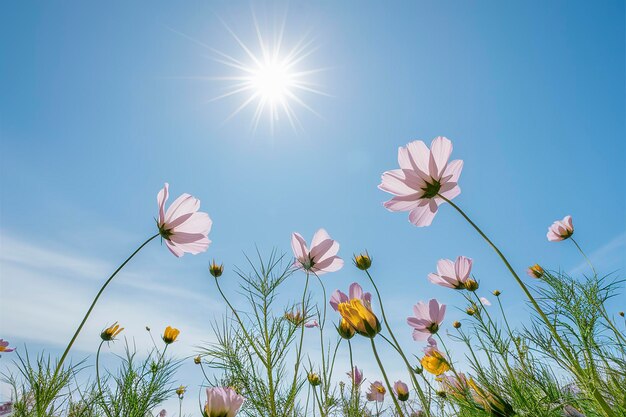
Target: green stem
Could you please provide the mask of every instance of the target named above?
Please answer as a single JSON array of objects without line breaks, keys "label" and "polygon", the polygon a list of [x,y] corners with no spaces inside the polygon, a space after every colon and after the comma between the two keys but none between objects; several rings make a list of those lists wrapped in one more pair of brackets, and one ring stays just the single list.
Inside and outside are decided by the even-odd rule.
[{"label": "green stem", "polygon": [[388,389],[390,395],[392,399],[400,417],[404,417],[402,410],[396,398],[395,394],[391,385],[388,378],[377,352],[374,341],[374,338],[370,338],[372,348],[373,352],[382,374]]},{"label": "green stem", "polygon": [[580,246],[575,240],[573,237],[568,238],[572,241],[587,263],[590,267],[595,277],[596,276],[597,278],[597,274],[595,269],[593,265],[590,260],[584,252]]},{"label": "green stem", "polygon": [[383,321],[393,341],[394,347],[404,361],[414,386],[418,393],[422,406],[426,413],[427,417],[431,417],[429,404],[421,387],[418,383],[415,377],[413,369],[401,348],[388,322],[380,293],[369,271],[365,270],[366,273],[376,293],[380,308]]},{"label": "green stem", "polygon": [[[555,327],[550,321],[528,289],[511,265],[507,259],[499,249],[472,220],[466,215],[464,211],[450,200],[440,194],[437,195],[451,205],[479,234],[492,248],[496,252],[527,297],[539,315],[545,323],[562,350],[568,357],[570,365],[574,368],[579,379],[584,378],[584,372],[577,360],[558,333]],[[614,417],[615,414],[596,387],[592,387],[593,395],[596,401],[601,407],[608,417]],[[602,385],[598,378],[594,375],[597,384]]]},{"label": "green stem", "polygon": [[[306,296],[308,288],[309,280],[309,273],[307,270],[305,285],[302,297],[302,316],[303,320],[301,324],[301,331],[299,344],[296,351],[296,362],[294,366],[294,376],[291,389],[292,394],[296,392],[297,386],[298,370],[300,366],[301,356],[304,334],[304,321],[306,317],[307,311],[305,307]],[[292,403],[290,404],[287,413],[284,415],[289,415],[294,407],[295,399],[295,393],[291,400]]]},{"label": "green stem", "polygon": [[[101,349],[104,343],[104,340],[102,340],[99,345],[97,352],[95,365],[96,369],[96,377],[98,389],[100,397],[104,404],[104,395],[101,384],[99,369],[99,360]],[[103,409],[106,414],[106,415],[110,417],[110,414],[107,407],[103,407]]]},{"label": "green stem", "polygon": [[121,264],[105,282],[93,300],[91,305],[66,348],[57,365],[54,375],[56,378],[69,352],[91,313],[102,293],[112,280],[125,265],[145,246],[154,239],[160,235],[157,233],[142,244]]}]

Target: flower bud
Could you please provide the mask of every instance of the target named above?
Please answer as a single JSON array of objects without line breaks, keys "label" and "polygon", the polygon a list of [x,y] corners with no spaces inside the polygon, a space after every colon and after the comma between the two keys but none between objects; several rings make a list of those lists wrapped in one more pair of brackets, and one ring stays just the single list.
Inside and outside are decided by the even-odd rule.
[{"label": "flower bud", "polygon": [[315,387],[315,386],[319,386],[321,384],[321,380],[319,375],[316,373],[310,372],[307,376],[307,378],[310,384]]},{"label": "flower bud", "polygon": [[530,277],[537,278],[537,279],[542,278],[544,274],[544,270],[543,269],[540,265],[536,264],[527,268],[527,273]]},{"label": "flower bud", "polygon": [[342,319],[341,320],[339,326],[338,325],[337,330],[340,336],[344,339],[348,340],[354,337],[355,333],[356,333],[354,329],[346,320]]},{"label": "flower bud", "polygon": [[186,391],[186,387],[181,385],[175,391],[179,398],[179,399],[183,399],[184,395]]},{"label": "flower bud", "polygon": [[194,363],[197,364],[201,364],[201,359],[200,355],[196,356],[194,359]]},{"label": "flower bud", "polygon": [[461,327],[461,323],[458,321],[454,321],[453,323],[453,327],[457,329],[459,329]]},{"label": "flower bud", "polygon": [[214,259],[209,267],[209,271],[212,276],[216,278],[218,278],[222,275],[224,268],[223,264],[217,265],[217,264]]},{"label": "flower bud", "polygon": [[162,339],[165,343],[169,345],[175,342],[180,332],[179,330],[170,326],[167,326],[162,337]]},{"label": "flower bud", "polygon": [[354,255],[353,261],[356,267],[361,270],[365,270],[369,269],[372,263],[372,260],[367,251],[364,253],[362,253],[358,255]]},{"label": "flower bud", "polygon": [[119,324],[116,321],[114,324],[107,328],[102,331],[100,336],[102,340],[108,342],[114,340],[117,335],[124,330],[124,328],[120,328]]},{"label": "flower bud", "polygon": [[619,314],[622,318],[623,317],[625,316],[625,313],[622,311],[620,311]]},{"label": "flower bud", "polygon": [[474,308],[470,307],[469,306],[466,310],[466,312],[469,316],[473,316],[476,312]]},{"label": "flower bud", "polygon": [[493,293],[493,295],[497,297],[501,295],[501,292],[498,290],[494,290]]},{"label": "flower bud", "polygon": [[466,280],[464,284],[466,289],[471,292],[476,291],[479,287],[479,285],[477,281],[473,279],[470,278]]}]

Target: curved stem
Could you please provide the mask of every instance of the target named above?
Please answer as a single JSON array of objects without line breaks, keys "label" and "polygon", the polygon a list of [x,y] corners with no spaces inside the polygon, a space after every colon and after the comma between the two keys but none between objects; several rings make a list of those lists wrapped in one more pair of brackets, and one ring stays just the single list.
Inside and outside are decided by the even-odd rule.
[{"label": "curved stem", "polygon": [[400,417],[404,417],[402,410],[396,398],[395,394],[391,385],[388,378],[377,352],[374,341],[374,338],[370,338],[372,348],[373,352],[382,374],[388,389],[390,395],[394,403]]},{"label": "curved stem", "polygon": [[113,273],[105,282],[97,294],[88,310],[69,343],[66,348],[57,365],[54,375],[56,377],[64,362],[69,352],[87,320],[101,295],[112,280],[125,265],[145,246],[154,239],[159,236],[159,232],[148,239],[135,250]]},{"label": "curved stem", "polygon": [[414,386],[418,393],[422,406],[425,411],[427,416],[430,417],[431,415],[429,403],[427,401],[424,393],[421,387],[418,383],[415,377],[413,369],[401,348],[388,322],[380,293],[371,275],[367,269],[365,271],[376,293],[380,308],[383,321],[394,343],[389,342],[396,350],[404,361]]},{"label": "curved stem", "polygon": [[[96,370],[96,377],[99,394],[102,401],[104,402],[104,394],[101,385],[99,369],[99,360],[101,349],[104,343],[104,340],[102,340],[99,345],[98,349],[97,350],[95,366]],[[103,410],[105,411],[106,415],[110,417],[110,414],[108,410],[108,407],[102,406]]]},{"label": "curved stem", "polygon": [[[508,260],[500,250],[471,219],[467,216],[463,210],[450,200],[440,194],[437,195],[452,206],[479,234],[492,248],[501,259],[507,268],[527,297],[552,334],[552,335],[569,360],[569,365],[574,368],[579,379],[585,377],[582,369],[576,358],[572,353],[558,333],[555,327],[550,321],[526,286],[510,264]],[[596,387],[592,387],[594,397],[596,401],[601,407],[608,417],[614,417],[615,414]],[[598,379],[597,375],[594,375],[597,385],[602,385]]]},{"label": "curved stem", "polygon": [[597,278],[597,273],[593,265],[578,243],[577,243],[573,237],[568,238],[572,241],[587,263],[590,267],[595,277],[596,276]]}]

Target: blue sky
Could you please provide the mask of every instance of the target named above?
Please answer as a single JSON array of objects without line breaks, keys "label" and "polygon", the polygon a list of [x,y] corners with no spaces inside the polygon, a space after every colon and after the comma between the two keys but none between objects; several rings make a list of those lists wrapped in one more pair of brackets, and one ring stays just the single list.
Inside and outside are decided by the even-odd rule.
[{"label": "blue sky", "polygon": [[[570,1],[357,3],[353,2],[171,2],[43,3],[24,1],[4,5],[0,25],[0,336],[16,345],[56,352],[62,349],[104,277],[155,229],[156,194],[166,180],[173,196],[186,191],[198,197],[214,222],[208,253],[176,259],[155,241],[111,285],[78,342],[74,359],[95,351],[99,330],[116,319],[127,327],[127,336],[146,342],[143,326],[177,325],[183,332],[176,353],[183,356],[211,338],[210,322],[225,312],[205,269],[212,257],[224,262],[228,271],[235,265],[245,266],[243,252],[278,250],[290,253],[289,234],[298,230],[308,239],[321,226],[341,243],[343,258],[367,248],[375,259],[374,272],[406,348],[419,352],[403,322],[415,302],[433,297],[461,307],[460,297],[426,282],[438,259],[471,256],[485,295],[497,287],[504,293],[507,308],[524,322],[523,296],[494,254],[450,207],[443,206],[430,228],[414,228],[403,213],[388,213],[381,205],[389,196],[377,189],[381,172],[397,167],[397,148],[410,141],[444,135],[454,142],[453,158],[465,160],[458,203],[500,245],[518,271],[535,262],[581,274],[587,271],[571,242],[549,243],[544,236],[550,222],[572,214],[578,239],[602,272],[624,272],[626,247],[625,138],[625,7],[622,1],[595,3]],[[271,133],[265,116],[256,130],[250,129],[253,112],[250,108],[223,122],[246,98],[242,95],[210,101],[225,91],[225,82],[208,78],[233,74],[204,45],[242,59],[247,58],[224,24],[258,52],[252,15],[268,35],[286,15],[284,42],[287,47],[306,37],[316,48],[297,65],[303,70],[324,68],[310,77],[327,95],[307,93],[300,95],[318,116],[301,107],[296,110],[303,128],[295,132],[283,116]],[[329,291],[364,278],[352,267],[324,277]],[[303,280],[296,274],[285,289],[285,300],[298,298]],[[200,382],[195,367],[183,368],[181,379],[189,386]],[[227,272],[223,285],[235,297],[237,281]],[[363,364],[375,374],[370,358],[365,354]],[[450,321],[461,314],[451,309]]]}]

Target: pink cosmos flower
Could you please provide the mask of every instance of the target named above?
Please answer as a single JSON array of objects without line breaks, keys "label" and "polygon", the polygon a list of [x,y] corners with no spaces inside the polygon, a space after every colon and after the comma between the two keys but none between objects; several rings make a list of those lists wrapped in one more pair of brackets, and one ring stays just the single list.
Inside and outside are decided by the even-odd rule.
[{"label": "pink cosmos flower", "polygon": [[167,411],[164,409],[163,409],[159,412],[158,417],[166,417],[167,415]]},{"label": "pink cosmos flower", "polygon": [[330,304],[332,308],[336,311],[338,311],[338,304],[344,302],[348,302],[352,299],[357,299],[361,300],[364,306],[371,306],[371,293],[367,292],[363,292],[362,288],[359,284],[355,282],[350,285],[349,290],[349,296],[339,290],[335,290],[332,294],[330,298]]},{"label": "pink cosmos flower", "polygon": [[464,373],[459,372],[455,375],[441,375],[439,378],[443,391],[452,396],[459,398],[465,397],[465,393],[469,390],[468,380]]},{"label": "pink cosmos flower", "polygon": [[307,328],[319,327],[319,324],[317,320],[313,320],[308,322],[307,322],[303,325]]},{"label": "pink cosmos flower", "polygon": [[561,241],[571,237],[574,233],[574,229],[571,215],[566,215],[562,220],[558,220],[553,223],[549,228],[547,234],[547,239],[550,241]]},{"label": "pink cosmos flower", "polygon": [[437,264],[437,274],[431,272],[428,276],[429,281],[434,284],[454,289],[464,289],[466,280],[469,278],[472,266],[472,259],[464,256],[458,256],[455,262],[448,259],[440,259]]},{"label": "pink cosmos flower", "polygon": [[408,400],[409,396],[409,389],[406,383],[403,382],[399,380],[394,383],[394,390],[398,399],[401,401],[405,401]]},{"label": "pink cosmos flower", "polygon": [[407,323],[414,328],[413,333],[413,339],[417,341],[427,340],[431,335],[437,333],[438,329],[444,318],[445,314],[446,306],[443,304],[440,305],[436,299],[431,299],[427,305],[422,301],[413,306],[414,316],[407,318]]},{"label": "pink cosmos flower", "polygon": [[318,275],[337,271],[343,267],[344,262],[340,257],[336,256],[339,250],[339,243],[331,239],[328,233],[323,229],[319,229],[313,237],[310,251],[303,237],[298,233],[292,233],[292,249],[296,259],[294,266],[300,269],[311,272]]},{"label": "pink cosmos flower", "polygon": [[350,372],[346,373],[350,379],[352,381],[353,385],[358,386],[363,382],[363,375],[362,371],[357,368],[357,366],[354,366],[353,370]]},{"label": "pink cosmos flower", "polygon": [[490,306],[492,305],[490,301],[485,297],[480,297],[480,302],[485,306]]},{"label": "pink cosmos flower", "polygon": [[15,350],[14,348],[9,348],[9,342],[4,340],[5,339],[0,339],[0,352],[7,352],[5,353],[11,352]]},{"label": "pink cosmos flower", "polygon": [[430,226],[440,204],[444,202],[441,196],[451,200],[460,194],[460,188],[458,182],[463,166],[463,160],[449,161],[452,150],[452,142],[444,137],[438,137],[433,140],[429,149],[424,142],[418,140],[410,143],[405,147],[400,147],[398,151],[398,162],[401,168],[382,173],[382,181],[378,188],[395,196],[383,204],[389,211],[409,211],[409,221],[419,227]]},{"label": "pink cosmos flower", "polygon": [[159,218],[157,223],[161,237],[164,239],[169,250],[177,257],[181,257],[186,253],[197,254],[206,251],[211,241],[207,238],[212,225],[212,221],[207,213],[199,212],[200,204],[200,200],[186,193],[178,197],[169,207],[165,213],[165,204],[169,196],[168,188],[169,184],[165,183],[164,188],[158,192],[157,200],[159,207]]},{"label": "pink cosmos flower", "polygon": [[366,397],[368,401],[372,401],[383,402],[386,391],[385,387],[383,385],[381,381],[376,381],[371,384],[367,393]]},{"label": "pink cosmos flower", "polygon": [[232,389],[228,387],[215,387],[206,389],[207,399],[203,413],[204,417],[234,417],[238,412],[245,399],[239,395]]}]

